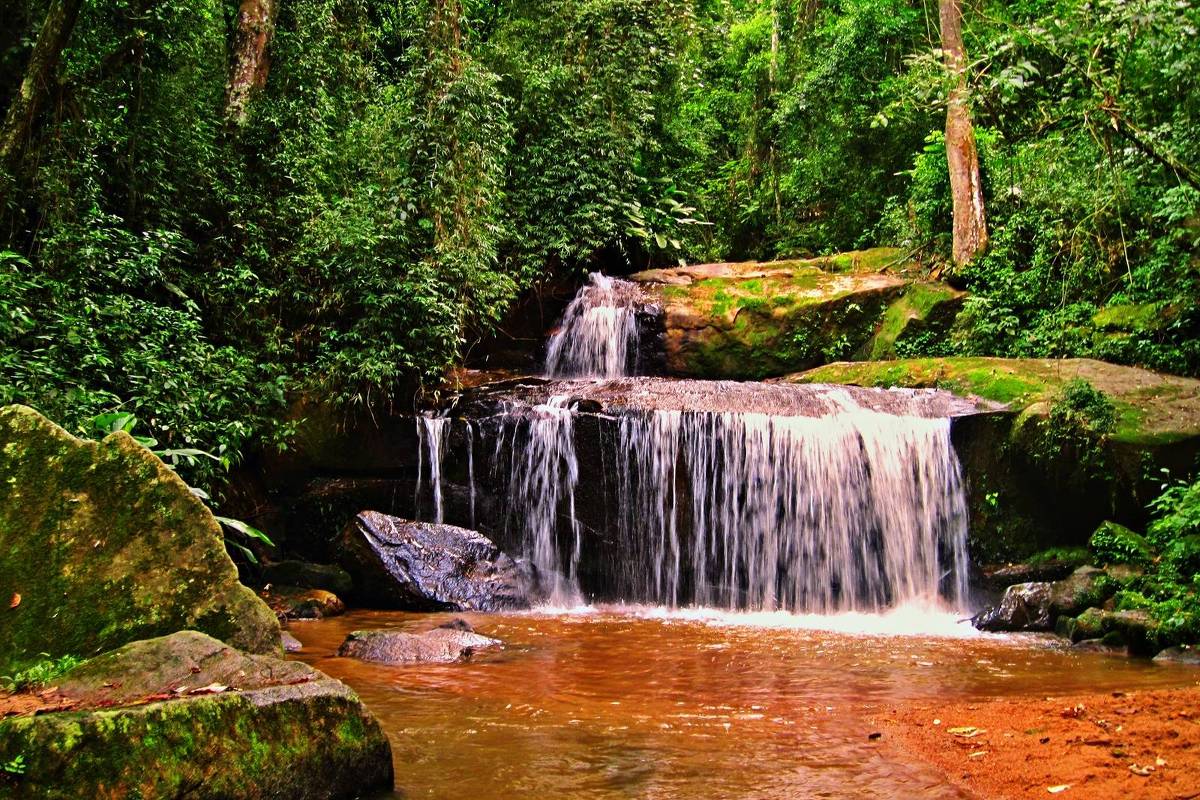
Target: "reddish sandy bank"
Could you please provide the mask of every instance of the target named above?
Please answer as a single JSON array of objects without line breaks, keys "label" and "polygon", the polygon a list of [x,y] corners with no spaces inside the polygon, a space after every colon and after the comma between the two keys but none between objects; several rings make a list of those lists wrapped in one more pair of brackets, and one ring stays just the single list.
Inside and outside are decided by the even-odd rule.
[{"label": "reddish sandy bank", "polygon": [[1070,798],[1144,800],[1200,798],[1200,687],[1180,689],[1025,699],[1006,699],[972,703],[942,703],[886,707],[875,712],[874,719],[887,745],[940,768],[951,782],[980,798]]}]

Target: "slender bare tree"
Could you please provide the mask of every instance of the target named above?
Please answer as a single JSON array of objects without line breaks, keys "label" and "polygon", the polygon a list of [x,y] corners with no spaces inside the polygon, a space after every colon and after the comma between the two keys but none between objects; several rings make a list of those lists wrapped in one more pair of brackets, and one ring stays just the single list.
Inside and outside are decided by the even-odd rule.
[{"label": "slender bare tree", "polygon": [[945,134],[945,142],[953,204],[953,240],[952,253],[955,264],[964,265],[987,248],[988,237],[977,147],[970,113],[967,83],[967,60],[962,37],[962,19],[961,0],[939,0],[941,43],[944,59],[954,82],[948,100]]}]

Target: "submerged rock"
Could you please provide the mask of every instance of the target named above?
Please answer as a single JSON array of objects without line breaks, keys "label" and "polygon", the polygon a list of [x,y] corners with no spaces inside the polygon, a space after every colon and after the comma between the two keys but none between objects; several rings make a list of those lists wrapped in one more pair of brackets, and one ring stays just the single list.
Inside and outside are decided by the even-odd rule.
[{"label": "submerged rock", "polygon": [[59,692],[83,709],[0,721],[0,764],[21,755],[26,766],[11,797],[65,800],[86,797],[215,800],[219,798],[325,800],[354,797],[392,787],[391,747],[380,727],[349,688],[304,664],[239,652],[204,634],[189,631],[135,643],[98,657],[68,673],[59,683]]},{"label": "submerged rock", "polygon": [[293,619],[321,619],[328,617],[342,615],[345,611],[345,605],[339,597],[331,592],[318,589],[307,589],[285,586],[272,586],[268,591],[264,591],[263,596],[271,608],[282,620]]},{"label": "submerged rock", "polygon": [[465,630],[461,627],[441,627],[418,634],[389,630],[365,630],[352,632],[339,648],[338,655],[366,661],[388,664],[433,663],[451,663],[468,660],[476,651],[499,649],[504,646],[502,641],[475,633],[468,624]]},{"label": "submerged rock", "polygon": [[1173,646],[1163,650],[1156,655],[1153,660],[1161,663],[1166,662],[1184,664],[1195,666],[1200,666],[1200,650],[1193,646]]},{"label": "submerged rock", "polygon": [[0,410],[0,552],[0,574],[7,606],[0,618],[0,674],[8,674],[45,656],[91,656],[133,641],[186,629],[200,630],[237,647],[255,652],[279,651],[280,627],[270,609],[250,590],[239,583],[216,520],[184,482],[157,457],[122,431],[96,442],[77,439],[30,408],[10,406]]},{"label": "submerged rock", "polygon": [[372,511],[364,511],[345,527],[342,536],[342,563],[354,578],[356,598],[362,605],[415,610],[488,611],[528,608],[536,598],[537,586],[531,568],[512,559],[482,534],[455,526],[409,521]]}]

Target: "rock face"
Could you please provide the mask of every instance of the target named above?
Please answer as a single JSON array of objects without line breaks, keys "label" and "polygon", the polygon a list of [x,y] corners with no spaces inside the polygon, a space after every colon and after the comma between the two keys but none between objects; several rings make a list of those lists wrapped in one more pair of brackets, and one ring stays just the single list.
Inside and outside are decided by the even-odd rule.
[{"label": "rock face", "polygon": [[234,646],[254,652],[278,651],[281,628],[269,608],[251,591],[238,582],[236,569],[225,550],[218,522],[178,476],[149,451],[122,431],[97,442],[78,440],[28,407],[10,406],[0,410],[0,587],[6,609],[0,616],[0,674],[8,674],[47,654],[89,657],[132,641],[187,629],[201,630]]},{"label": "rock face", "polygon": [[[868,346],[880,326],[886,308],[904,294],[909,280],[879,270],[904,259],[890,251],[867,251],[844,265],[827,260],[703,265],[648,271],[631,276],[652,295],[657,295],[663,310],[665,365],[669,375],[706,378],[760,378],[777,376],[848,356],[860,348],[885,350]],[[918,311],[899,312],[891,327],[897,335]],[[886,347],[895,343],[893,335]]]},{"label": "rock face", "polygon": [[26,766],[11,796],[17,800],[74,800],[81,797],[216,800],[220,798],[326,800],[356,797],[392,787],[391,747],[379,726],[348,687],[303,664],[241,653],[201,633],[184,632],[135,643],[93,659],[64,676],[58,691],[86,710],[0,720],[0,764],[21,755]]},{"label": "rock face", "polygon": [[536,597],[536,581],[530,570],[500,551],[492,541],[479,533],[454,526],[408,521],[376,512],[364,511],[346,526],[342,535],[342,563],[353,577],[357,599],[362,605],[413,610],[488,611],[527,608]]},{"label": "rock face", "polygon": [[1051,613],[1051,584],[1043,582],[1033,582],[1013,585],[1006,590],[999,604],[979,613],[972,621],[977,629],[990,631],[1047,631],[1053,628],[1053,620]]},{"label": "rock face", "polygon": [[387,630],[365,630],[352,632],[339,648],[338,655],[371,662],[397,665],[415,663],[452,663],[468,660],[476,651],[499,649],[504,646],[500,640],[480,635],[469,629],[443,627],[417,634]]},{"label": "rock face", "polygon": [[999,604],[979,613],[972,621],[978,629],[993,631],[1053,631],[1059,618],[1068,618],[1101,603],[1114,593],[1116,586],[1102,570],[1084,565],[1062,580],[1054,582],[1032,582],[1013,585],[1006,590]]}]

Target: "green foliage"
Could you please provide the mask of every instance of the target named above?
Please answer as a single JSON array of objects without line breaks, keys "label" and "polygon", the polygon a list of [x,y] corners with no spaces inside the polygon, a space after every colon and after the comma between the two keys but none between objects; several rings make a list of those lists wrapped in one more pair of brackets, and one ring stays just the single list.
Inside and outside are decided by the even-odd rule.
[{"label": "green foliage", "polygon": [[1059,468],[1063,465],[1070,465],[1068,481],[1079,485],[1091,480],[1109,478],[1107,440],[1116,427],[1116,410],[1112,400],[1085,380],[1074,379],[1063,386],[1050,408],[1048,418],[1039,428],[1039,436],[1031,450],[1033,457],[1049,467]]},{"label": "green foliage", "polygon": [[[545,280],[591,268],[782,256],[891,243],[935,266],[948,254],[950,202],[942,133],[948,83],[928,10],[900,0],[669,2],[665,0],[401,0],[300,0],[280,4],[268,79],[236,132],[222,116],[235,7],[215,0],[170,0],[149,10],[128,0],[86,3],[20,161],[0,176],[0,402],[28,402],[78,432],[98,413],[134,413],[168,451],[204,450],[234,464],[248,448],[287,445],[289,400],[310,391],[346,404],[398,403],[424,384],[437,383],[505,314],[515,297]],[[1092,356],[1187,374],[1200,374],[1200,275],[1194,266],[1200,215],[1200,52],[1186,45],[1200,22],[1195,6],[1160,0],[988,3],[969,8],[964,23],[992,249],[957,276],[972,294],[951,336],[924,330],[896,345],[898,355]],[[0,104],[19,86],[45,4],[16,0],[0,37]],[[219,465],[198,462],[190,480],[214,489]],[[832,340],[813,356],[847,356],[850,343]],[[1112,309],[1152,309],[1136,319]]]},{"label": "green foliage", "polygon": [[1127,589],[1117,595],[1118,608],[1147,609],[1159,624],[1159,641],[1163,645],[1184,642],[1200,642],[1200,480],[1192,482],[1174,482],[1164,485],[1161,493],[1149,506],[1154,517],[1148,527],[1146,537],[1152,549],[1143,574],[1133,580]]},{"label": "green foliage", "polygon": [[1150,545],[1144,537],[1125,527],[1111,522],[1106,522],[1097,529],[1089,539],[1089,547],[1099,563],[1115,563],[1144,564],[1149,562],[1153,556]]},{"label": "green foliage", "polygon": [[83,659],[68,655],[51,660],[46,653],[44,658],[12,676],[0,676],[0,688],[8,692],[16,692],[41,689],[48,685],[62,675],[83,663]]}]

